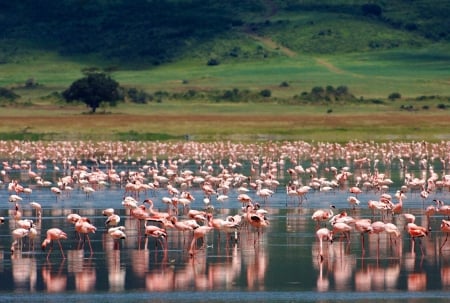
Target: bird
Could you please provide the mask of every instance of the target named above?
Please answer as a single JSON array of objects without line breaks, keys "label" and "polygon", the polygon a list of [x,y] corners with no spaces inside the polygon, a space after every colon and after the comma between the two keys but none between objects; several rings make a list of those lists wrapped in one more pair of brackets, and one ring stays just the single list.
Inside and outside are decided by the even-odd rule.
[{"label": "bird", "polygon": [[319,241],[319,253],[320,261],[323,261],[324,257],[323,250],[323,240],[328,241],[331,243],[333,242],[333,238],[332,233],[328,228],[324,227],[319,229],[316,231],[316,236]]},{"label": "bird", "polygon": [[89,186],[82,186],[82,189],[85,194],[86,198],[88,198],[96,191],[93,187]]},{"label": "bird", "polygon": [[[245,217],[247,221],[250,225],[256,229],[258,238],[259,238],[262,229],[268,227],[270,224],[269,220],[265,216],[264,212],[258,212],[252,204],[248,204],[246,207],[246,212]],[[255,236],[254,243],[255,245],[256,243],[256,238]]]},{"label": "bird", "polygon": [[373,228],[372,229],[371,219],[363,218],[359,219],[357,219],[354,224],[355,228],[355,230],[359,232],[361,237],[361,241],[362,251],[363,255],[365,252],[364,236],[367,232],[368,233],[372,232]]},{"label": "bird", "polygon": [[40,221],[42,216],[42,209],[41,204],[37,203],[39,202],[32,201],[31,203],[30,201],[30,206],[35,210],[36,216],[36,220]]},{"label": "bird", "polygon": [[356,198],[358,198],[358,195],[362,193],[362,191],[359,187],[355,186],[354,186],[350,188],[349,187],[349,192],[355,195]]},{"label": "bird", "polygon": [[126,239],[125,228],[124,226],[114,226],[116,227],[111,227],[108,229],[108,233],[113,240],[114,242],[114,249],[118,249],[119,247],[119,241],[123,239]]},{"label": "bird", "polygon": [[218,218],[213,218],[213,214],[207,214],[207,217],[211,226],[218,231],[218,238],[220,242],[220,232],[222,231],[226,233],[227,234],[233,233],[234,234],[235,232],[239,227],[240,226],[233,221],[229,221],[224,219]]},{"label": "bird", "polygon": [[[394,224],[390,222],[386,223],[385,224],[385,232],[389,235],[390,239],[390,242],[392,242],[392,240],[394,240],[395,245],[396,244],[396,240],[399,236],[400,238],[400,232],[397,226]],[[395,238],[393,239],[391,238]]]},{"label": "bird", "polygon": [[15,248],[17,244],[20,251],[21,249],[22,251],[23,243],[22,239],[27,236],[28,236],[29,232],[29,228],[26,228],[21,227],[14,229],[12,232],[13,241],[11,245],[11,254],[13,254],[14,253],[16,249]]},{"label": "bird", "polygon": [[183,234],[183,241],[185,241],[185,237],[184,235],[185,231],[192,231],[200,226],[195,220],[190,220],[189,219],[190,223],[188,223],[184,221],[179,221],[177,217],[176,216],[172,216],[170,219],[176,230],[181,231]]},{"label": "bird", "polygon": [[98,229],[93,225],[91,224],[89,219],[85,217],[81,217],[75,224],[75,229],[80,235],[83,234],[84,238],[83,237],[83,242],[81,245],[81,238],[80,236],[80,241],[79,248],[83,248],[86,239],[88,240],[88,244],[90,249],[91,256],[93,253],[93,251],[89,235],[90,233],[94,233]]},{"label": "bird", "polygon": [[354,196],[349,196],[347,199],[347,200],[353,209],[360,204],[360,201]]},{"label": "bird", "polygon": [[43,241],[41,245],[42,250],[45,251],[46,248],[48,244],[51,244],[50,248],[47,254],[47,260],[52,250],[53,242],[57,241],[59,245],[61,253],[63,259],[65,259],[65,257],[62,246],[60,240],[65,240],[67,239],[67,235],[65,232],[58,228],[49,228],[46,233],[46,237]]},{"label": "bird", "polygon": [[109,215],[105,222],[105,226],[108,227],[113,227],[118,226],[121,220],[120,216],[118,214],[114,214],[114,213],[110,215]]},{"label": "bird", "polygon": [[252,201],[251,197],[248,195],[244,193],[240,193],[242,194],[239,194],[237,198],[238,200],[239,201],[244,204],[247,203],[251,203]]},{"label": "bird", "polygon": [[107,208],[103,210],[102,211],[102,215],[108,217],[115,213],[115,212],[114,208]]},{"label": "bird", "polygon": [[[417,225],[414,223],[407,223],[406,228],[407,231],[410,236],[411,240],[412,251],[414,251],[414,244],[417,238],[418,239],[419,239],[428,235],[428,228],[426,228],[422,226]],[[423,248],[421,243],[419,240],[419,244],[421,249],[422,255],[424,254]]]},{"label": "bird", "polygon": [[148,249],[148,238],[149,236],[154,238],[157,240],[156,245],[158,242],[162,245],[160,246],[164,249],[168,249],[166,245],[164,245],[163,240],[166,241],[167,239],[167,234],[166,230],[157,226],[153,225],[148,225],[148,222],[150,222],[150,221],[146,221],[145,228],[145,238],[146,236],[145,245],[145,249]]},{"label": "bird", "polygon": [[443,248],[447,241],[449,233],[450,233],[450,221],[448,220],[442,219],[440,228],[442,232],[446,234],[445,240],[444,241],[441,245],[439,251],[441,252]]},{"label": "bird", "polygon": [[349,225],[343,222],[337,222],[333,224],[332,231],[331,230],[333,238],[336,234],[341,233],[346,237],[348,244],[350,241],[350,233],[353,228]]},{"label": "bird", "polygon": [[318,229],[320,227],[320,223],[323,221],[329,220],[333,215],[334,214],[332,209],[336,208],[335,207],[334,205],[330,205],[330,207],[327,211],[327,209],[320,209],[315,211],[312,216],[311,215],[312,220],[316,221],[316,225]]},{"label": "bird", "polygon": [[58,199],[60,196],[62,192],[60,188],[55,186],[53,187],[51,187],[50,190],[55,196],[55,200],[58,201]]},{"label": "bird", "polygon": [[195,255],[196,249],[197,241],[201,239],[203,240],[202,248],[205,247],[205,238],[208,233],[213,230],[213,227],[208,225],[203,225],[194,230],[193,237],[191,241],[189,251],[188,251],[190,256],[192,257]]},{"label": "bird", "polygon": [[376,221],[371,224],[372,230],[369,232],[372,234],[376,234],[377,236],[377,257],[379,254],[380,234],[385,231],[385,223],[381,221]]}]

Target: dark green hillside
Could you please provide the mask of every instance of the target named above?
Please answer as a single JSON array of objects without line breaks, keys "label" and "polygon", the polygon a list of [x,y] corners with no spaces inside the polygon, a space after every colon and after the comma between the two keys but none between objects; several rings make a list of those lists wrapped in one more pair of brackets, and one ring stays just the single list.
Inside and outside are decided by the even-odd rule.
[{"label": "dark green hillside", "polygon": [[66,56],[95,55],[112,62],[158,65],[185,57],[205,57],[205,61],[211,57],[218,60],[253,60],[273,55],[255,44],[255,38],[264,38],[288,49],[293,53],[327,54],[334,53],[372,51],[383,49],[419,47],[438,42],[448,42],[450,38],[450,1],[428,0],[371,0],[360,1],[334,0],[321,1],[297,0],[230,0],[224,1],[200,0],[55,0],[0,1],[0,64],[16,61],[33,49],[54,50]]}]

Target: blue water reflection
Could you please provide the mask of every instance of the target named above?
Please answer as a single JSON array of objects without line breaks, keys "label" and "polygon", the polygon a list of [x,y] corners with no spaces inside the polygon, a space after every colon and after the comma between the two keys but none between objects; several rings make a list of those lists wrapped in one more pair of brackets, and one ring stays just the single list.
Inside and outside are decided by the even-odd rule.
[{"label": "blue water reflection", "polygon": [[[73,190],[54,195],[49,186],[38,185],[30,179],[26,169],[21,168],[10,170],[4,177],[0,192],[0,213],[7,221],[0,226],[0,297],[2,301],[97,301],[101,302],[176,301],[224,302],[249,300],[276,301],[332,302],[338,300],[362,301],[368,299],[413,302],[438,302],[446,299],[450,288],[450,242],[440,250],[446,235],[440,231],[440,221],[445,218],[441,213],[427,218],[423,207],[432,204],[433,199],[448,200],[450,195],[447,189],[434,190],[426,200],[420,196],[420,188],[409,187],[402,212],[415,214],[417,224],[431,227],[430,235],[412,242],[404,228],[406,221],[401,214],[383,219],[381,213],[373,213],[367,206],[368,200],[379,200],[381,188],[366,188],[357,198],[362,202],[353,210],[348,201],[350,187],[359,182],[357,177],[374,172],[367,166],[351,167],[352,176],[345,182],[329,190],[311,189],[302,201],[287,194],[285,185],[294,180],[288,168],[295,166],[288,161],[276,169],[276,180],[281,182],[272,188],[276,192],[265,201],[252,189],[248,194],[266,209],[270,225],[258,234],[251,226],[241,225],[238,242],[215,230],[204,238],[204,249],[198,249],[193,257],[189,253],[192,234],[167,228],[167,248],[152,238],[147,238],[138,229],[139,224],[120,203],[126,194],[124,184],[113,183],[97,184],[92,194],[86,195],[82,183],[73,184]],[[363,249],[361,235],[353,231],[349,242],[343,237],[336,237],[333,243],[324,243],[324,259],[319,258],[319,243],[315,236],[316,227],[310,216],[319,208],[328,208],[331,203],[336,206],[335,213],[343,211],[354,217],[390,221],[400,228],[401,237],[392,240],[387,234],[364,234],[365,249]],[[38,233],[32,244],[27,238],[23,238],[23,247],[11,254],[12,232],[17,227],[14,219],[15,204],[9,201],[8,183],[17,179],[22,185],[32,188],[32,194],[21,194],[22,199],[19,203],[23,218],[33,219]],[[243,213],[237,187],[229,188],[227,201],[219,202],[213,195],[207,203],[199,184],[194,184],[188,190],[196,199],[189,205],[191,209],[208,209],[217,219]],[[400,163],[395,165],[378,165],[378,172],[394,182],[386,187],[386,192],[392,195],[404,185],[407,174],[429,176],[428,167],[422,169],[419,163],[408,171],[399,169]],[[76,213],[89,218],[98,230],[90,236],[94,253],[90,254],[88,244],[77,238],[73,224],[65,220],[69,213]],[[127,237],[116,247],[112,238],[108,236],[102,209],[113,207],[126,231]],[[47,252],[40,251],[40,245],[50,227],[59,227],[68,234],[68,239],[61,241],[66,258],[62,258],[57,242],[47,260]],[[165,185],[161,184],[160,189],[141,192],[138,200],[152,199],[157,210],[166,211],[169,207],[162,198],[170,196]],[[48,168],[41,173],[43,178],[55,185],[66,172]],[[146,164],[142,163],[123,163],[116,166],[117,171],[132,172]],[[344,159],[327,159],[327,167],[343,167],[349,163]],[[38,219],[29,202],[36,201],[42,205],[42,218]],[[243,161],[242,174],[251,175],[252,161]],[[323,168],[317,174],[332,179],[336,172]],[[295,181],[305,184],[310,183],[311,173],[305,173]],[[183,169],[198,172],[197,164],[193,161],[184,164]],[[187,218],[184,208],[179,205],[179,218]],[[444,171],[438,162],[433,168],[437,171]],[[106,171],[108,167],[99,165],[97,169]],[[218,161],[210,166],[224,165]],[[145,250],[146,239],[150,243]],[[307,168],[312,162],[305,162]]]}]

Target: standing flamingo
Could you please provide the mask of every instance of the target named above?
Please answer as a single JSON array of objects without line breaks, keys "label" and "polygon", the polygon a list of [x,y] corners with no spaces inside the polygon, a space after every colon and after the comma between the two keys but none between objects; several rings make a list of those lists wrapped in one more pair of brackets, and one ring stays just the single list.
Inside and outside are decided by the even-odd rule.
[{"label": "standing flamingo", "polygon": [[365,251],[365,247],[364,234],[369,233],[372,231],[371,219],[367,219],[363,218],[361,219],[357,219],[355,222],[355,229],[360,233],[361,239],[362,253],[364,256]]},{"label": "standing flamingo", "polygon": [[148,248],[148,236],[155,238],[159,243],[160,241],[161,246],[163,249],[167,249],[167,246],[161,241],[163,240],[167,241],[167,234],[166,230],[157,226],[146,224],[150,221],[147,220],[145,226],[145,235],[146,239],[145,242],[145,246],[144,244],[146,251]]},{"label": "standing flamingo", "polygon": [[324,258],[323,253],[323,241],[329,241],[331,244],[333,240],[332,237],[332,233],[329,229],[324,227],[325,228],[321,228],[316,231],[316,236],[319,241],[319,253],[320,261],[323,261]]},{"label": "standing flamingo", "polygon": [[204,247],[206,242],[205,239],[206,235],[211,231],[213,230],[213,226],[203,225],[194,230],[193,238],[192,238],[189,251],[189,254],[192,258],[195,254],[196,246],[198,240],[201,239],[203,240],[203,244],[202,247]]},{"label": "standing flamingo", "polygon": [[450,221],[442,219],[441,225],[440,228],[442,232],[446,234],[446,237],[444,241],[441,245],[439,251],[441,252],[443,248],[447,241],[449,233],[450,233]]},{"label": "standing flamingo", "polygon": [[419,243],[421,250],[423,256],[424,253],[421,241],[420,243],[420,238],[421,238],[428,235],[428,229],[424,227],[416,225],[415,223],[408,223],[406,226],[407,231],[410,236],[412,245],[411,246],[412,251],[414,251],[414,246],[416,238],[417,239],[419,239]]},{"label": "standing flamingo", "polygon": [[47,260],[52,250],[53,242],[53,241],[57,241],[59,245],[62,256],[65,260],[65,257],[60,240],[63,239],[67,239],[67,234],[60,229],[58,228],[51,228],[47,230],[46,235],[46,239],[42,242],[41,247],[44,252],[48,244],[51,244],[50,249],[47,255]]},{"label": "standing flamingo", "polygon": [[13,241],[11,247],[11,254],[13,254],[15,250],[16,245],[18,245],[19,250],[22,250],[23,245],[23,241],[22,239],[27,236],[28,236],[29,232],[29,229],[20,227],[12,231],[12,236],[14,240]]},{"label": "standing flamingo", "polygon": [[124,226],[114,226],[116,227],[111,227],[108,229],[108,233],[113,240],[114,242],[114,249],[118,249],[119,247],[119,241],[122,239],[126,239],[125,228]]},{"label": "standing flamingo", "polygon": [[320,223],[323,221],[329,220],[333,215],[334,214],[332,209],[336,207],[334,205],[330,205],[330,209],[329,210],[321,209],[315,211],[312,216],[311,215],[312,220],[316,221],[316,227],[318,228],[320,227]]},{"label": "standing flamingo", "polygon": [[38,203],[34,201],[32,201],[31,203],[30,201],[30,206],[35,210],[36,220],[39,221],[41,220],[42,214],[42,209],[41,204]]},{"label": "standing flamingo", "polygon": [[[75,224],[75,229],[80,235],[83,234],[84,236],[83,242],[80,248],[83,248],[85,240],[87,239],[88,241],[89,246],[91,255],[93,254],[93,251],[91,243],[89,236],[89,233],[94,233],[98,229],[93,225],[91,224],[89,219],[85,217],[81,217]],[[81,243],[81,239],[80,237],[80,241]]]}]

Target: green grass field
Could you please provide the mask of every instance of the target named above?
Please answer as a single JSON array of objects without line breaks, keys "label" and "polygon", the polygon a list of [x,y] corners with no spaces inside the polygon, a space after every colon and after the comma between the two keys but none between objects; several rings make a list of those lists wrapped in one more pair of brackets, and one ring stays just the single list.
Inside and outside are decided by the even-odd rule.
[{"label": "green grass field", "polygon": [[[239,89],[257,92],[263,89],[270,89],[273,96],[266,102],[253,100],[237,103],[218,102],[205,100],[173,100],[167,99],[142,105],[126,103],[112,108],[101,108],[96,115],[88,114],[89,109],[81,105],[66,105],[49,96],[54,92],[60,92],[69,87],[72,82],[82,77],[81,69],[93,66],[104,68],[98,61],[68,60],[48,52],[36,52],[17,63],[4,64],[0,70],[0,86],[13,88],[22,97],[16,105],[2,105],[0,113],[0,139],[30,139],[57,140],[78,139],[101,140],[183,140],[186,133],[196,140],[306,140],[310,141],[387,140],[426,140],[437,141],[449,139],[450,119],[449,111],[450,79],[450,46],[436,45],[425,49],[385,51],[316,56],[297,54],[290,56],[281,55],[255,61],[233,63],[226,62],[216,66],[207,66],[204,59],[191,59],[156,67],[130,70],[118,68],[111,76],[123,86],[138,88],[150,93],[158,91],[181,92],[192,90],[199,92]],[[359,99],[368,101],[334,102],[315,104],[285,104],[285,100],[291,100],[305,91],[309,92],[314,86],[344,85]],[[28,78],[34,78],[39,87],[31,89],[22,88]],[[387,96],[393,92],[400,92],[402,99],[394,101],[387,100]],[[414,99],[420,96],[442,96],[421,101]],[[369,99],[381,99],[381,103],[370,102]],[[287,82],[290,86],[280,87],[280,82]],[[439,109],[438,104],[444,104],[448,109]],[[403,105],[413,110],[401,110]]]}]

